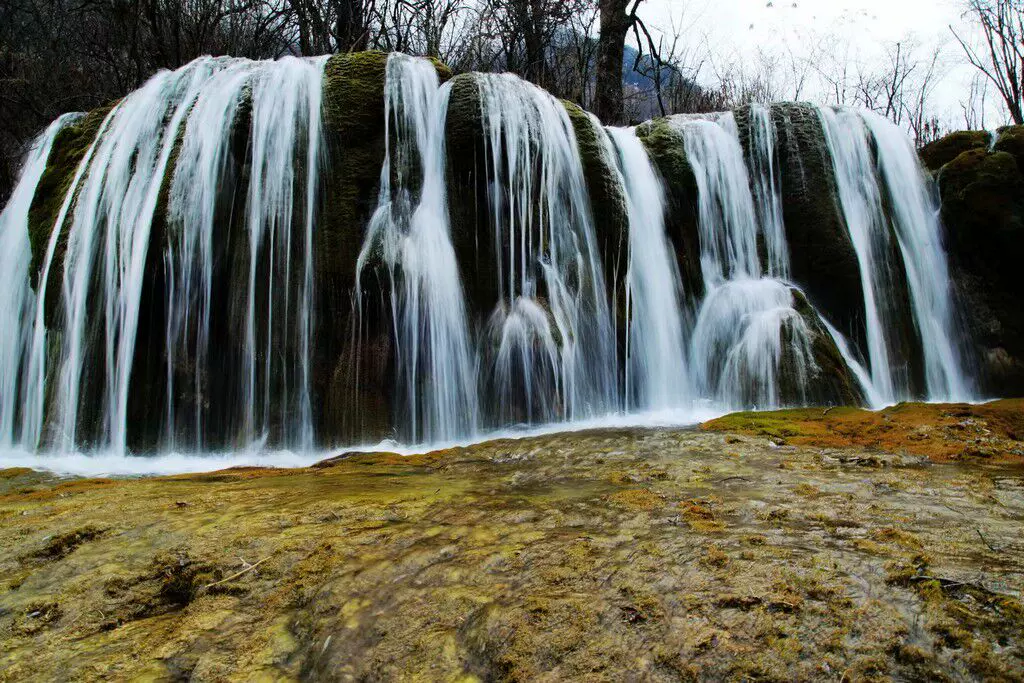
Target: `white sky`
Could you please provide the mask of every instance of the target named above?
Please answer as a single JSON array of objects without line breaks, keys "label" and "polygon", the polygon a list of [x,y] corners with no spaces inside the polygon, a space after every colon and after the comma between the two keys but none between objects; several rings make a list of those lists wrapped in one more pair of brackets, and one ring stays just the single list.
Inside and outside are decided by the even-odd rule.
[{"label": "white sky", "polygon": [[[840,59],[848,45],[858,60],[872,60],[884,55],[884,46],[909,38],[923,58],[934,47],[943,46],[941,79],[934,88],[931,109],[953,127],[964,127],[959,102],[967,98],[970,81],[976,71],[963,63],[962,52],[949,30],[949,24],[963,28],[961,4],[958,0],[647,0],[641,5],[640,14],[652,31],[656,27],[671,34],[674,26],[686,44],[710,46],[714,61],[722,63],[734,62],[742,64],[750,62],[760,49],[776,52],[791,50],[799,56],[813,53],[811,46],[826,36],[837,36],[838,40],[827,41],[823,59]],[[990,104],[988,126],[1003,124],[1003,114],[993,100]],[[806,92],[803,99],[818,99],[814,92]],[[711,73],[704,70],[701,80],[707,81]]]}]

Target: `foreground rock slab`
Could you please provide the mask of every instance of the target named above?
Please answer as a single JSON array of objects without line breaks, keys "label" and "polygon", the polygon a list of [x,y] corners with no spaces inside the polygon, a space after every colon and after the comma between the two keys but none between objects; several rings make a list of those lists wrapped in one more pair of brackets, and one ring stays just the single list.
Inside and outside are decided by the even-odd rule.
[{"label": "foreground rock slab", "polygon": [[[1019,435],[964,406],[916,406],[888,412],[890,442],[826,441],[819,421],[845,419],[841,410],[761,415],[759,425],[722,421],[702,430],[656,429],[604,430],[500,441],[419,456],[353,455],[301,470],[236,469],[209,474],[144,479],[62,480],[22,469],[0,472],[0,680],[68,679],[321,680],[842,680],[1020,680],[1024,675],[1024,539],[1024,467],[1014,453]],[[990,436],[985,454],[929,458],[911,443],[941,441],[963,454]],[[1004,413],[1021,417],[1020,405],[1003,402]]]}]

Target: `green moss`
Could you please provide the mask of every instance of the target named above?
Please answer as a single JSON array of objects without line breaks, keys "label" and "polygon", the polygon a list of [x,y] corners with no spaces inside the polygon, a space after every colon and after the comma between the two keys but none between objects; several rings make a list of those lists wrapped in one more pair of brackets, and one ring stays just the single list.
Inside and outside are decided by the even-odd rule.
[{"label": "green moss", "polygon": [[450,67],[436,57],[431,56],[426,58],[431,61],[438,73],[439,80],[441,83],[445,83],[452,78],[453,73]]},{"label": "green moss", "polygon": [[[942,168],[938,178],[942,205],[942,220],[947,232],[946,244],[967,324],[980,348],[978,356],[983,360],[983,391],[998,395],[1019,395],[1024,389],[1024,311],[1019,304],[1024,294],[1024,281],[1020,276],[1020,265],[1024,260],[1024,177],[1014,156],[1008,151],[988,152],[984,149],[975,149],[961,154]],[[1011,136],[1003,135],[1003,149],[1009,149]]]},{"label": "green moss", "polygon": [[585,180],[591,205],[599,251],[603,257],[606,282],[610,290],[616,289],[615,275],[625,273],[626,243],[628,232],[628,217],[623,189],[617,173],[612,166],[615,162],[608,155],[591,118],[582,108],[568,101],[563,101],[574,131],[579,151]]},{"label": "green moss", "polygon": [[[80,162],[94,141],[101,125],[115,104],[112,104],[88,113],[76,123],[65,128],[55,137],[44,173],[41,177],[29,211],[29,233],[32,255],[30,270],[33,288],[37,285],[36,281],[44,260],[52,232]],[[66,233],[62,232],[54,256],[54,263],[50,272],[51,282],[61,272],[67,238]],[[46,306],[48,324],[56,301],[57,288],[49,285]]]},{"label": "green moss", "polygon": [[655,167],[665,182],[666,207],[665,218],[665,228],[676,252],[685,292],[693,301],[703,296],[703,278],[701,273],[696,181],[691,167],[686,157],[684,142],[681,134],[674,129],[668,119],[660,118],[645,123],[637,128],[637,134],[644,145]]},{"label": "green moss", "polygon": [[1000,128],[997,132],[998,136],[993,147],[994,151],[1010,153],[1017,161],[1018,169],[1024,172],[1024,125],[1016,125]]},{"label": "green moss", "polygon": [[802,284],[804,290],[817,309],[841,331],[859,341],[863,341],[864,308],[858,260],[847,230],[838,199],[834,171],[818,112],[812,105],[798,103],[772,105],[771,114],[777,131],[779,163],[782,182],[782,205],[786,234],[790,249],[793,280]]},{"label": "green moss", "polygon": [[949,134],[924,146],[919,153],[923,164],[930,171],[935,172],[964,152],[977,149],[986,149],[990,141],[990,134],[986,131],[959,131]]}]

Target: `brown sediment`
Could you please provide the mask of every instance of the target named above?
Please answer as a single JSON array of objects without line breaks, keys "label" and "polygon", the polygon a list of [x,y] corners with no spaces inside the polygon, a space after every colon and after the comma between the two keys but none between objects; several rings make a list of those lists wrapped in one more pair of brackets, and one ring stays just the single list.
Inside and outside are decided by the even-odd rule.
[{"label": "brown sediment", "polygon": [[766,437],[778,443],[831,448],[855,447],[925,456],[936,462],[971,459],[979,459],[995,463],[1024,463],[1024,399],[1005,399],[979,405],[904,403],[879,411],[842,407],[830,409],[809,408],[762,412],[736,413],[705,423],[701,429]]},{"label": "brown sediment", "polygon": [[[67,481],[24,469],[0,473],[0,680],[106,679],[285,680],[745,680],[1020,679],[1024,672],[1024,549],[1018,528],[1024,515],[1024,468],[978,457],[937,464],[898,448],[795,445],[795,439],[820,421],[787,419],[785,437],[768,421],[754,437],[686,429],[602,430],[491,442],[419,456],[347,453],[318,467],[292,470],[245,468],[174,477]],[[1008,440],[1016,403],[1003,403],[960,417],[960,405],[889,410],[894,433],[933,414],[939,434],[961,420],[984,420],[984,428]],[[857,436],[838,408],[823,417],[839,419],[845,440]]]}]

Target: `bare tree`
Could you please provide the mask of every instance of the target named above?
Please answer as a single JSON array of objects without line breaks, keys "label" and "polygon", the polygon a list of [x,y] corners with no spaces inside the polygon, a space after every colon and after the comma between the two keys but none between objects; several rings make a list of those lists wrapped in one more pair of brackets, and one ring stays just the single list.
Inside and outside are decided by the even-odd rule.
[{"label": "bare tree", "polygon": [[984,46],[976,49],[951,26],[951,31],[961,46],[969,62],[991,82],[1004,102],[1011,118],[1016,125],[1024,124],[1024,85],[1021,80],[1024,76],[1024,4],[1019,0],[969,0],[965,14],[981,28]]},{"label": "bare tree", "polygon": [[643,0],[599,0],[600,18],[600,35],[598,48],[595,105],[596,113],[606,124],[621,124],[624,120],[622,86],[622,76],[626,38],[629,31],[638,20],[637,9]]},{"label": "bare tree", "polygon": [[988,94],[989,81],[982,74],[978,73],[972,78],[966,100],[960,100],[960,107],[962,112],[965,128],[969,130],[986,130],[986,105]]}]

